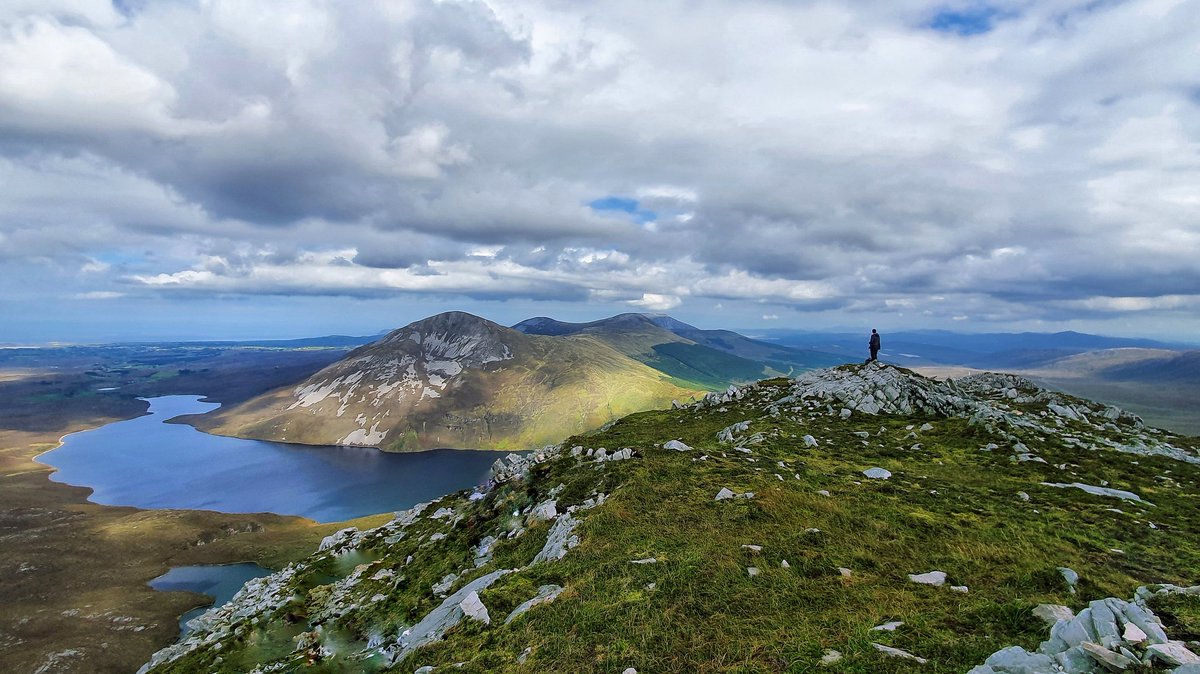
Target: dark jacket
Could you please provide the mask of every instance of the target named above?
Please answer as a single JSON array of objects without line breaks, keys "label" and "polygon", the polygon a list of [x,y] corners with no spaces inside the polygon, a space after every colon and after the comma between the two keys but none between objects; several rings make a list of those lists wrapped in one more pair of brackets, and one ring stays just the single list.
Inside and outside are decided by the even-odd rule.
[{"label": "dark jacket", "polygon": [[878,333],[872,333],[869,344],[870,349],[876,350],[880,349],[880,337]]}]

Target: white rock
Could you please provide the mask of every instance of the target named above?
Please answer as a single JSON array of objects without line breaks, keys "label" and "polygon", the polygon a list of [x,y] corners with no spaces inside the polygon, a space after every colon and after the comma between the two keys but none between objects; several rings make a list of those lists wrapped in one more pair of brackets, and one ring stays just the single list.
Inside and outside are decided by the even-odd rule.
[{"label": "white rock", "polygon": [[632,667],[628,668],[621,673],[623,674],[638,674],[636,669]]},{"label": "white rock", "polygon": [[693,448],[678,440],[670,440],[663,445],[663,449],[681,451],[691,451]]},{"label": "white rock", "polygon": [[878,643],[872,642],[872,646],[881,653],[890,657],[912,660],[920,664],[925,664],[929,661],[925,659],[903,650],[883,645]]},{"label": "white rock", "polygon": [[756,567],[747,567],[747,572],[750,577],[755,577],[760,575],[760,570]]},{"label": "white rock", "polygon": [[720,501],[734,498],[734,493],[727,488],[722,488],[717,494],[714,500]]},{"label": "white rock", "polygon": [[554,519],[558,514],[556,508],[556,500],[548,500],[537,505],[531,513],[531,517],[537,521],[548,521]]},{"label": "white rock", "polygon": [[908,578],[915,583],[931,585],[937,587],[942,586],[945,582],[947,575],[944,571],[932,571],[920,574],[909,574]]},{"label": "white rock", "polygon": [[656,564],[658,560],[653,557],[644,558],[642,559],[632,560],[628,563],[641,565],[650,564]]},{"label": "white rock", "polygon": [[1067,583],[1070,591],[1073,595],[1076,591],[1076,587],[1078,583],[1079,579],[1078,573],[1067,567],[1058,567],[1059,572]]},{"label": "white rock", "polygon": [[746,549],[754,553],[758,553],[762,551],[762,546],[758,545],[748,544],[743,544],[740,548]]},{"label": "white rock", "polygon": [[830,665],[839,662],[843,656],[839,651],[831,649],[826,649],[820,661],[824,665]]},{"label": "white rock", "polygon": [[818,441],[811,435],[805,434],[802,439],[806,447],[814,447],[818,446]]},{"label": "white rock", "polygon": [[893,474],[889,471],[880,467],[873,467],[863,471],[862,474],[867,477],[873,479],[881,479],[885,480],[890,478]]},{"label": "white rock", "polygon": [[844,567],[838,567],[839,574],[844,578],[848,578],[852,577],[853,573],[851,569]]},{"label": "white rock", "polygon": [[965,594],[969,592],[969,587],[964,585],[953,585],[948,588],[952,591]]},{"label": "white rock", "polygon": [[562,558],[568,550],[579,544],[579,537],[572,533],[579,522],[568,513],[564,513],[556,519],[547,536],[547,540],[543,548],[530,563],[532,564],[549,561],[556,561]]},{"label": "white rock", "polygon": [[535,597],[522,603],[513,610],[505,620],[505,625],[537,605],[553,602],[564,590],[561,586],[555,585],[544,585],[539,588]]},{"label": "white rock", "polygon": [[1083,642],[1079,647],[1093,659],[1111,671],[1124,671],[1140,664],[1137,660],[1129,658],[1119,653],[1110,650],[1098,644],[1090,642]]},{"label": "white rock", "polygon": [[902,621],[889,621],[871,628],[871,631],[895,631],[896,629],[904,624]]},{"label": "white rock", "polygon": [[1117,498],[1125,500],[1144,503],[1153,506],[1154,504],[1144,500],[1138,495],[1128,491],[1121,490],[1078,483],[1054,483],[1042,482],[1040,485],[1059,488],[1077,488],[1093,495],[1106,496]]},{"label": "white rock", "polygon": [[1039,604],[1032,612],[1034,616],[1039,618],[1048,625],[1052,626],[1061,620],[1066,621],[1072,620],[1075,616],[1073,611],[1068,607],[1060,605],[1048,604]]},{"label": "white rock", "polygon": [[931,431],[935,428],[931,424],[925,423],[919,427],[919,431],[926,432]]},{"label": "white rock", "polygon": [[[831,493],[827,490],[818,490],[816,493],[825,497],[831,497]],[[797,479],[799,479],[798,477],[797,475]]]},{"label": "white rock", "polygon": [[1200,664],[1200,657],[1186,648],[1182,642],[1174,641],[1164,644],[1152,644],[1145,649],[1149,656],[1168,665],[1175,666],[1193,664]]},{"label": "white rock", "polygon": [[486,624],[490,624],[490,617],[486,608],[482,603],[477,592],[472,591],[460,602],[459,607],[465,616],[472,619]]},{"label": "white rock", "polygon": [[1143,642],[1147,639],[1147,634],[1136,625],[1131,622],[1126,624],[1122,636],[1123,640],[1130,643],[1139,644]]},{"label": "white rock", "polygon": [[786,568],[784,569],[790,568],[790,564],[786,560],[782,560],[781,563],[781,568]]}]

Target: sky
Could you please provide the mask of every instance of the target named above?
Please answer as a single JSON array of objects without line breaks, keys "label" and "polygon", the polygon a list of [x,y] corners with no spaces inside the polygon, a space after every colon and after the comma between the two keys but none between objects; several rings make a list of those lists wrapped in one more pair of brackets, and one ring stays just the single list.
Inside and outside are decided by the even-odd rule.
[{"label": "sky", "polygon": [[1187,341],[1200,340],[1200,0],[854,0],[387,0],[6,0],[0,4],[0,343],[265,338],[377,333],[446,310],[466,310],[507,325],[534,315],[587,321],[626,311],[664,312],[702,327],[743,329],[934,328],[974,332],[1066,329]]}]

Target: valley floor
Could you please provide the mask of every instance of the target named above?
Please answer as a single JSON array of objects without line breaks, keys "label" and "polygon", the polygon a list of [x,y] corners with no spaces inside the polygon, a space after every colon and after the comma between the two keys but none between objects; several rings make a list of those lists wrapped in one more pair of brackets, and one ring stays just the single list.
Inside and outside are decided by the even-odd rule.
[{"label": "valley floor", "polygon": [[[50,481],[51,468],[33,460],[36,456],[58,445],[62,435],[137,416],[145,411],[146,404],[130,397],[82,394],[72,374],[5,372],[0,398],[0,527],[0,648],[0,672],[48,674],[52,673],[127,674],[136,670],[154,651],[173,642],[178,636],[178,615],[208,602],[202,595],[181,592],[165,593],[152,590],[146,583],[172,566],[250,561],[275,568],[311,552],[320,539],[343,524],[316,524],[306,519],[268,514],[238,515],[203,511],[153,510],[95,505],[87,501],[90,490]],[[22,388],[37,385],[37,396]],[[364,518],[359,524],[369,524],[379,518]]]}]

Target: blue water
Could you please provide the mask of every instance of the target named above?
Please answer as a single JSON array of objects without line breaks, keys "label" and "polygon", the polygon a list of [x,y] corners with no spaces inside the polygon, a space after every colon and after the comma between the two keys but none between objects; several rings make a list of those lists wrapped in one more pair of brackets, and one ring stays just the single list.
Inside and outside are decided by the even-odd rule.
[{"label": "blue water", "polygon": [[189,591],[207,595],[213,598],[214,602],[210,605],[190,610],[180,617],[181,637],[189,632],[185,623],[202,614],[212,606],[222,605],[229,601],[248,580],[269,575],[270,570],[253,563],[241,563],[239,564],[183,566],[171,568],[168,572],[150,581],[149,586],[160,591]]},{"label": "blue water", "polygon": [[506,452],[443,449],[417,453],[391,454],[372,448],[303,446],[209,435],[183,424],[162,423],[178,415],[208,412],[220,405],[201,402],[199,396],[166,396],[149,399],[151,414],[66,436],[60,447],[38,456],[38,461],[59,469],[50,476],[53,481],[93,488],[92,503],[149,508],[198,509],[237,513],[267,512],[304,516],[324,523],[401,509],[484,482],[491,463]]}]

